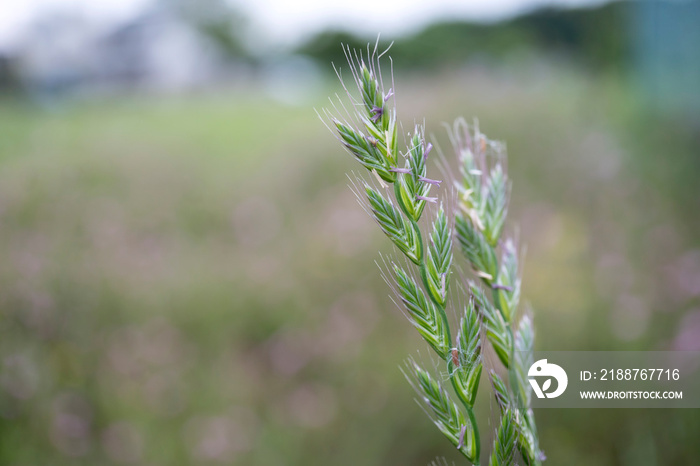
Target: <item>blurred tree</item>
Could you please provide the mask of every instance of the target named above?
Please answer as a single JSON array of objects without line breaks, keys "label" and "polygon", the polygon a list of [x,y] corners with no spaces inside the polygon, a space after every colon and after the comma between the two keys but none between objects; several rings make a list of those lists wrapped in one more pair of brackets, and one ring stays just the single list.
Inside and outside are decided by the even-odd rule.
[{"label": "blurred tree", "polygon": [[351,49],[364,50],[367,46],[368,40],[359,37],[347,31],[325,31],[313,37],[297,49],[298,53],[312,57],[325,64],[330,63],[341,64],[347,61],[339,44],[349,45]]},{"label": "blurred tree", "polygon": [[[596,68],[609,68],[627,65],[629,44],[625,28],[626,3],[616,2],[594,8],[578,9],[547,8],[538,10],[512,19],[495,23],[475,23],[456,21],[431,24],[418,33],[397,39],[391,51],[396,66],[408,68],[426,68],[438,65],[458,64],[473,58],[502,60],[510,55],[530,51],[567,56],[588,66]],[[365,48],[368,39],[354,36],[346,32],[327,31],[315,36],[299,48],[298,52],[313,57],[322,63],[343,61],[342,52],[338,46],[341,41],[353,47]]]},{"label": "blurred tree", "polygon": [[559,51],[570,55],[588,65],[600,68],[606,68],[629,64],[629,38],[625,26],[625,17],[629,7],[627,3],[614,2],[594,8],[570,9],[553,8],[540,10],[517,18],[504,26],[531,31],[537,42],[536,46],[545,50]]},{"label": "blurred tree", "polygon": [[12,94],[19,90],[20,85],[20,81],[16,71],[16,67],[12,56],[0,54],[0,94]]}]

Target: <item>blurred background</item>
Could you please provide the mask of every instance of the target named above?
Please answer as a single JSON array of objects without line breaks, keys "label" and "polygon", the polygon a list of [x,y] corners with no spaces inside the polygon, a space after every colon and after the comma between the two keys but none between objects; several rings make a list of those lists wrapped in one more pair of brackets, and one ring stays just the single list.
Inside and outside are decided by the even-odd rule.
[{"label": "blurred background", "polygon": [[[392,46],[398,108],[406,129],[425,118],[428,132],[447,150],[443,121],[477,118],[488,137],[507,141],[514,189],[509,227],[527,248],[522,293],[534,310],[538,350],[700,350],[700,1],[601,2],[536,0],[396,2],[157,0],[3,0],[0,17],[0,465],[425,465],[438,456],[461,461],[419,408],[398,364],[425,345],[391,302],[374,260],[392,248],[351,194],[345,173],[359,169],[315,115],[339,89],[331,64],[344,65],[340,42],[363,49],[381,33],[380,47]],[[551,465],[700,465],[700,419],[696,410],[568,410],[537,411],[542,445]],[[482,386],[477,413],[486,442],[495,425],[490,390]]]}]

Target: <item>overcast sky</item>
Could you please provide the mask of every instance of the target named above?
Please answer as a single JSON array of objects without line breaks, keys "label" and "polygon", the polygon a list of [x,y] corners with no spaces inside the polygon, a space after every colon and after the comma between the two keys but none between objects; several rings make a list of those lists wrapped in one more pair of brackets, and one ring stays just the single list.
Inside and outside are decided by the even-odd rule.
[{"label": "overcast sky", "polygon": [[[264,41],[265,45],[287,43],[332,26],[359,31],[373,36],[380,33],[386,36],[413,30],[433,20],[443,18],[463,18],[491,20],[516,14],[540,5],[552,4],[573,6],[601,3],[606,0],[372,0],[354,0],[341,2],[330,0],[231,0],[251,22],[257,37]],[[97,25],[107,25],[127,19],[147,7],[154,0],[0,0],[0,49],[11,47],[28,23],[42,13],[53,11],[68,11],[81,13]]]}]

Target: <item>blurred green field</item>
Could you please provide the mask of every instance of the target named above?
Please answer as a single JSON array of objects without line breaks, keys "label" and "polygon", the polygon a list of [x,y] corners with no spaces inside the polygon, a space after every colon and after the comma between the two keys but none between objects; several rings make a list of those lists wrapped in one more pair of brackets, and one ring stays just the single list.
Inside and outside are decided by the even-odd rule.
[{"label": "blurred green field", "polygon": [[[0,104],[0,459],[2,465],[194,464],[289,465],[426,465],[438,455],[460,461],[417,406],[397,366],[423,344],[392,303],[374,261],[392,249],[353,198],[345,173],[359,168],[325,129],[314,112],[336,88],[329,84],[307,106],[289,107],[271,100],[260,90],[179,97],[139,97],[58,105],[49,111],[13,101]],[[592,76],[564,66],[536,62],[518,69],[467,68],[429,76],[397,77],[397,102],[406,130],[423,117],[447,156],[451,158],[440,122],[477,117],[485,134],[508,142],[514,190],[510,227],[527,247],[523,292],[535,311],[538,350],[700,349],[700,202],[698,140],[690,124],[649,111],[632,86],[619,77]],[[698,463],[700,423],[695,410],[538,411],[542,445],[551,465],[681,465]],[[477,404],[480,422],[486,426],[494,405],[485,387]]]}]

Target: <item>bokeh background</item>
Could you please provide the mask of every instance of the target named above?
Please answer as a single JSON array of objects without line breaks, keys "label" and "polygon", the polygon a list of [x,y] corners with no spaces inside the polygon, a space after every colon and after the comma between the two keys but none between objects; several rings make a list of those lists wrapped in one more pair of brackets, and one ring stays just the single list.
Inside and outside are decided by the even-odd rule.
[{"label": "bokeh background", "polygon": [[[391,301],[374,260],[392,248],[354,199],[345,173],[360,168],[327,131],[315,113],[339,87],[330,64],[344,65],[340,42],[363,48],[381,33],[380,47],[391,43],[399,113],[406,127],[422,119],[450,158],[442,122],[476,117],[487,136],[507,141],[514,188],[509,227],[527,247],[522,293],[534,310],[538,350],[700,350],[700,1],[547,3],[523,0],[481,2],[432,1],[421,5],[360,1],[343,3],[299,2],[152,1],[4,0],[0,16],[0,465],[425,465],[440,455],[460,464],[451,447],[425,417],[399,370],[400,362],[425,346]],[[700,417],[697,410],[569,410],[537,411],[542,445],[551,465],[700,465]],[[494,426],[490,390],[482,387],[477,414],[486,438]]]}]

